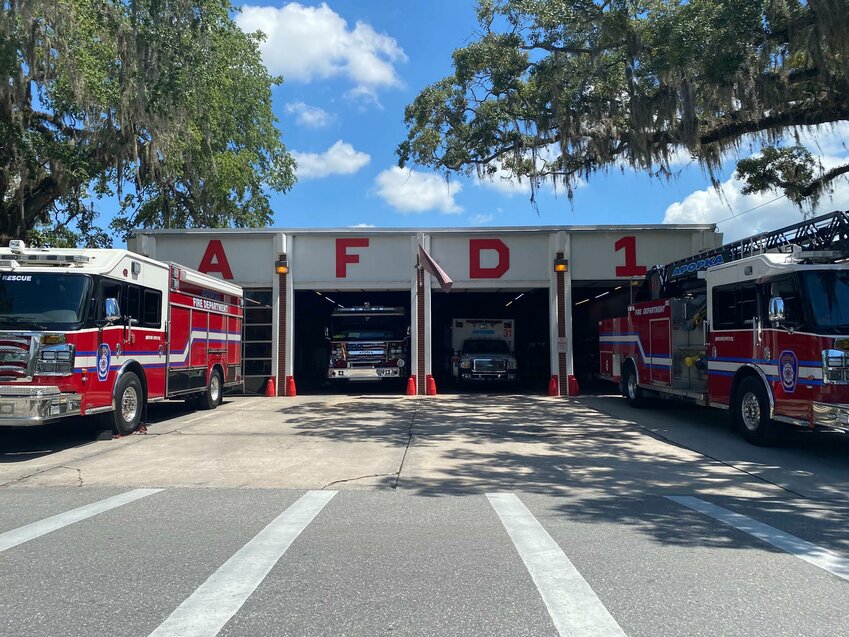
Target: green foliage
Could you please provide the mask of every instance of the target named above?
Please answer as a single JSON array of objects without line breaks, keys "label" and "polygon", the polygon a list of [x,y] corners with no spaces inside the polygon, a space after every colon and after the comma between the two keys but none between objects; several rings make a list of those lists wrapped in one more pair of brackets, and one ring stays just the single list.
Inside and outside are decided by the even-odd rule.
[{"label": "green foliage", "polygon": [[124,234],[134,227],[203,227],[268,225],[272,216],[266,191],[287,192],[294,183],[294,162],[282,142],[271,107],[271,90],[282,81],[269,75],[260,58],[258,35],[243,34],[230,17],[233,8],[228,0],[60,0],[29,1],[6,0],[0,4],[0,71],[9,78],[0,88],[0,241],[25,236],[38,242],[108,245],[109,233],[98,225],[95,202],[101,200],[121,206],[112,228]]},{"label": "green foliage", "polygon": [[[671,177],[670,160],[684,152],[703,165],[712,177],[723,159],[754,142],[770,147],[788,130],[849,119],[849,3],[840,0],[478,0],[479,38],[453,54],[454,75],[424,89],[406,109],[407,138],[397,147],[400,166],[412,162],[447,171],[492,173],[500,167],[519,179],[528,178],[533,186],[542,178],[564,184],[570,197],[574,186],[596,172],[628,166],[657,175]],[[795,202],[816,196],[835,175],[796,167],[796,180],[809,176],[808,188],[800,186],[788,193]],[[789,175],[787,165],[750,182],[752,190],[782,187],[774,178]]]}]

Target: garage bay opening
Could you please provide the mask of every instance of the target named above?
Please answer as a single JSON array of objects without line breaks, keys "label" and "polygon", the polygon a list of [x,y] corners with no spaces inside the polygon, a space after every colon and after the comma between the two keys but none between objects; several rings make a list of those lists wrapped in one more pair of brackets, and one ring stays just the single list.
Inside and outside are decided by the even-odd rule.
[{"label": "garage bay opening", "polygon": [[610,392],[614,389],[610,383],[598,380],[599,366],[599,321],[626,313],[632,294],[635,296],[643,280],[627,281],[572,281],[573,354],[574,374],[577,379],[582,393]]},{"label": "garage bay opening", "polygon": [[434,289],[432,296],[432,370],[440,393],[476,391],[539,394],[545,393],[550,372],[549,290],[541,288],[482,291],[454,288],[448,294]]},{"label": "garage bay opening", "polygon": [[404,389],[410,366],[410,292],[327,291],[295,290],[295,330],[294,369],[300,393],[356,392],[363,393],[401,393]]}]

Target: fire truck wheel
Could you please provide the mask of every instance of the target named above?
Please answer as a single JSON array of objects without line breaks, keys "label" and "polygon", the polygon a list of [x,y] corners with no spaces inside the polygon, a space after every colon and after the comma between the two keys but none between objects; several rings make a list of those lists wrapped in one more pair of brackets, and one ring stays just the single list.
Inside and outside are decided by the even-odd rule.
[{"label": "fire truck wheel", "polygon": [[643,407],[645,401],[642,390],[638,385],[638,381],[636,371],[632,363],[627,363],[622,380],[624,394],[630,406],[637,408]]},{"label": "fire truck wheel", "polygon": [[122,374],[117,387],[116,396],[116,408],[112,413],[114,430],[121,435],[126,435],[135,431],[138,427],[141,419],[144,397],[141,382],[136,374],[128,371]]},{"label": "fire truck wheel", "polygon": [[757,378],[749,377],[742,380],[737,390],[734,405],[734,417],[741,432],[747,441],[757,445],[766,446],[777,443],[778,433],[777,426],[769,416],[769,404],[767,395],[762,383]]},{"label": "fire truck wheel", "polygon": [[223,394],[223,388],[220,373],[215,369],[210,375],[207,391],[198,398],[198,405],[200,409],[207,410],[215,409],[222,402]]}]

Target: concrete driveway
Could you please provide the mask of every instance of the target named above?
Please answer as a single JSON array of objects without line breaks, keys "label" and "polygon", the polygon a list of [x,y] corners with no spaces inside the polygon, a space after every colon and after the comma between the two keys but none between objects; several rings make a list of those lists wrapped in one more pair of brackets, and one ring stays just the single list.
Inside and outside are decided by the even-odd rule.
[{"label": "concrete driveway", "polygon": [[[214,412],[190,412],[178,403],[153,405],[148,433],[115,440],[92,441],[90,432],[73,431],[77,421],[43,429],[16,429],[0,437],[0,486],[188,486],[318,488],[390,488],[422,493],[458,493],[510,489],[542,493],[579,490],[586,496],[621,496],[647,492],[667,493],[771,495],[785,488],[816,490],[816,473],[792,468],[810,461],[811,449],[761,450],[742,442],[722,424],[722,412],[701,409],[628,411],[618,399],[596,398],[578,401],[554,398],[475,394],[426,398],[387,396],[313,396],[290,399],[232,398]],[[765,459],[778,454],[783,470],[771,465],[763,472],[791,476],[790,486],[757,474]],[[830,467],[830,492],[815,495],[836,495],[835,484],[849,484],[849,469]],[[838,447],[847,457],[847,437],[840,437]]]}]

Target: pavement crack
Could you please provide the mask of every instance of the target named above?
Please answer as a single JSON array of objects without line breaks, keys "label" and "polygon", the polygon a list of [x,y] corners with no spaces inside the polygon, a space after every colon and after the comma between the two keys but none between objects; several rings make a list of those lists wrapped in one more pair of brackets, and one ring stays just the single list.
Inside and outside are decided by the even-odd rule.
[{"label": "pavement crack", "polygon": [[322,490],[337,484],[346,483],[369,478],[382,477],[397,476],[396,471],[391,473],[387,473],[369,474],[346,479],[342,479],[331,482],[321,487]]},{"label": "pavement crack", "polygon": [[82,469],[65,465],[61,465],[57,468],[72,470],[77,472],[78,487],[83,487],[84,483],[82,475]]},{"label": "pavement crack", "polygon": [[401,474],[413,437],[413,430],[416,420],[417,415],[421,405],[421,399],[416,401],[416,406],[411,419],[407,434],[407,439],[403,455],[398,470],[395,475],[396,476],[395,481],[392,487],[393,490],[397,489],[400,479]]}]

